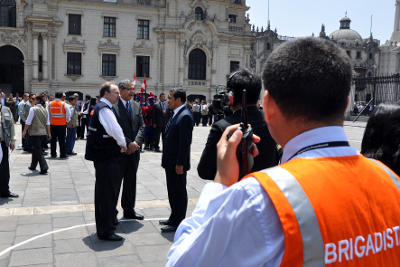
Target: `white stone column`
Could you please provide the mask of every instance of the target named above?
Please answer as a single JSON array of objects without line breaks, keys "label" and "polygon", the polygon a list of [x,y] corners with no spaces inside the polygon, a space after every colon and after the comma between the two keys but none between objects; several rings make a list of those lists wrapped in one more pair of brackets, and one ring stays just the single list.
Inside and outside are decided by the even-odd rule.
[{"label": "white stone column", "polygon": [[30,67],[32,66],[32,62],[28,60],[25,60],[23,61],[24,65],[24,92],[29,92],[30,90],[29,73]]},{"label": "white stone column", "polygon": [[32,75],[33,80],[38,80],[38,41],[39,33],[37,32],[32,32],[33,44],[33,77]]},{"label": "white stone column", "polygon": [[179,44],[180,49],[179,50],[179,66],[178,70],[179,74],[179,79],[178,84],[180,85],[184,85],[184,70],[185,66],[184,59],[184,51],[186,44],[185,40],[181,40]]},{"label": "white stone column", "polygon": [[395,20],[394,28],[394,32],[399,31],[400,31],[400,27],[399,23],[400,17],[400,1],[398,0],[396,2]]},{"label": "white stone column", "polygon": [[[212,49],[213,49],[212,53],[213,57],[212,58],[212,62],[211,67],[212,65],[211,72],[211,82],[210,86],[213,86],[217,84],[217,80],[216,82],[217,76],[217,55],[218,45],[214,43]],[[212,90],[214,89],[213,87]]]},{"label": "white stone column", "polygon": [[43,70],[42,74],[43,80],[48,80],[48,34],[46,33],[42,33],[43,46],[42,57],[42,70]]}]

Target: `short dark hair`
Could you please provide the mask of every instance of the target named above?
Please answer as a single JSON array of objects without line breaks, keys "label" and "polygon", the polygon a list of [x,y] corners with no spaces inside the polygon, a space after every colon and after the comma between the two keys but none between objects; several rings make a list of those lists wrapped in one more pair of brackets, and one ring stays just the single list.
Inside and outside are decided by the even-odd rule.
[{"label": "short dark hair", "polygon": [[91,98],[92,97],[88,94],[86,95],[85,96],[85,100],[90,100]]},{"label": "short dark hair", "polygon": [[39,100],[39,103],[44,107],[46,107],[46,104],[43,98],[42,94],[36,94],[35,98],[37,99],[35,100]]},{"label": "short dark hair", "polygon": [[55,95],[55,97],[59,99],[63,97],[63,93],[61,92],[56,92]]},{"label": "short dark hair", "polygon": [[36,94],[30,93],[29,94],[29,98],[30,98],[34,95]]},{"label": "short dark hair", "polygon": [[120,81],[118,85],[118,88],[123,90],[128,89],[128,84],[130,84],[130,80],[129,79],[125,79],[121,81]]},{"label": "short dark hair", "polygon": [[166,95],[164,93],[160,93],[159,98],[161,98],[161,96],[165,95],[164,96]]},{"label": "short dark hair", "polygon": [[97,94],[96,99],[100,99],[101,98],[99,94],[98,96]]},{"label": "short dark hair", "polygon": [[366,126],[361,146],[361,153],[366,157],[379,160],[390,168],[398,175],[400,175],[400,106],[385,104],[381,104],[373,110]]},{"label": "short dark hair", "polygon": [[269,92],[284,116],[289,119],[301,118],[307,121],[326,122],[343,118],[344,112],[346,108],[351,85],[352,73],[352,64],[346,52],[334,43],[332,41],[319,38],[308,37],[298,39],[284,43],[271,53],[265,65],[263,72],[263,80],[265,89]]},{"label": "short dark hair", "polygon": [[107,82],[103,84],[100,87],[100,96],[101,98],[104,97],[106,91],[107,92],[111,93],[111,86],[116,84],[112,82]]},{"label": "short dark hair", "polygon": [[186,101],[186,91],[183,89],[173,89],[169,91],[170,93],[173,92],[173,96],[175,100],[179,98],[180,98],[182,103],[185,103]]},{"label": "short dark hair", "polygon": [[69,101],[72,101],[76,99],[76,96],[74,95],[70,95],[69,97]]},{"label": "short dark hair", "polygon": [[232,73],[228,82],[227,83],[227,87],[233,90],[235,95],[236,104],[242,104],[242,97],[243,89],[246,89],[247,104],[254,105],[256,104],[258,98],[259,98],[262,86],[262,83],[260,78],[249,70],[244,68],[237,71]]},{"label": "short dark hair", "polygon": [[23,96],[28,96],[29,98],[29,93],[24,93]]}]

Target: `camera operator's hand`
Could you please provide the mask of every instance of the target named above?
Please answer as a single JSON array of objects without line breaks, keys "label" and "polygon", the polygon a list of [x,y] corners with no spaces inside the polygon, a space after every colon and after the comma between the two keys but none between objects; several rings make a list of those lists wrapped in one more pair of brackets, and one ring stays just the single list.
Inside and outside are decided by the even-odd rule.
[{"label": "camera operator's hand", "polygon": [[[236,129],[241,125],[237,124],[231,126],[226,129],[217,145],[217,173],[214,182],[222,184],[229,187],[237,182],[239,177],[239,166],[236,154],[236,151],[239,144],[243,135],[241,131]],[[253,146],[253,157],[257,156],[259,152],[255,144]],[[253,135],[253,142],[257,144],[260,140],[259,136]],[[231,136],[228,141],[227,135],[230,131]]]}]

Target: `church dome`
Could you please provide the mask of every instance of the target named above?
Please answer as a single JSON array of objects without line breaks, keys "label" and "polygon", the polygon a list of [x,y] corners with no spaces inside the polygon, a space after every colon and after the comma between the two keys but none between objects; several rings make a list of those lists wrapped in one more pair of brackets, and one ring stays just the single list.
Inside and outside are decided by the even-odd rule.
[{"label": "church dome", "polygon": [[338,41],[339,40],[346,39],[344,40],[354,41],[358,39],[360,41],[362,41],[363,40],[360,34],[357,32],[353,30],[349,29],[340,29],[330,34],[329,37],[332,40]]},{"label": "church dome", "polygon": [[362,41],[362,37],[359,33],[355,31],[350,29],[350,24],[351,20],[348,16],[347,18],[347,13],[346,11],[346,16],[341,19],[340,22],[340,29],[330,34],[329,37],[332,40],[337,40],[335,41],[342,40],[354,41],[357,40]]}]

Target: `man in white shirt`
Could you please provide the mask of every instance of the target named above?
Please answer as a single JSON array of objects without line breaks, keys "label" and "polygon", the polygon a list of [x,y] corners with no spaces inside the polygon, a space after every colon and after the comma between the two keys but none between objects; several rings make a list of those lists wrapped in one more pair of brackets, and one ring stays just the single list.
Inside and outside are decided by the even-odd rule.
[{"label": "man in white shirt", "polygon": [[127,152],[126,140],[122,130],[116,118],[112,105],[118,101],[120,94],[116,84],[108,82],[101,86],[100,93],[101,100],[95,106],[93,115],[88,128],[88,135],[86,149],[85,159],[93,161],[96,172],[95,197],[95,213],[97,234],[100,239],[111,241],[121,241],[123,238],[114,233],[115,228],[113,222],[116,215],[116,208],[120,186],[118,161],[121,154]]},{"label": "man in white shirt", "polygon": [[[334,262],[348,266],[367,266],[369,261],[375,261],[368,266],[398,266],[399,248],[383,249],[380,241],[380,253],[375,254],[374,245],[369,255],[362,250],[361,243],[367,247],[366,239],[383,231],[398,231],[399,202],[392,199],[400,200],[400,180],[394,174],[384,167],[363,157],[357,150],[349,146],[343,127],[343,115],[348,104],[352,73],[352,65],[346,53],[332,42],[318,38],[300,38],[283,44],[270,55],[263,72],[264,86],[267,90],[264,97],[265,118],[272,137],[283,147],[282,165],[251,174],[238,183],[239,166],[236,156],[236,150],[243,135],[236,125],[227,128],[218,144],[217,173],[214,182],[205,186],[191,217],[183,221],[176,232],[174,244],[169,252],[167,266],[322,266]],[[379,187],[385,194],[375,190],[375,186]],[[365,173],[380,173],[377,177]],[[259,138],[254,136],[253,141],[258,142]],[[328,205],[319,204],[330,200]],[[257,155],[257,150],[253,150],[253,155]],[[366,235],[365,230],[372,233]],[[381,264],[375,264],[377,259]]]}]

